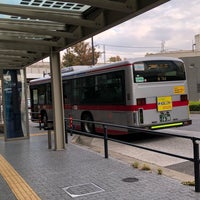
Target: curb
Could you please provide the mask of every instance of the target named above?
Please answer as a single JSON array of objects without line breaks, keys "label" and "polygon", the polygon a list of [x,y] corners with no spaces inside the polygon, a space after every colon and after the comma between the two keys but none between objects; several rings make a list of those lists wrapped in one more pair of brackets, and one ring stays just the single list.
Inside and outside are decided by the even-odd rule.
[{"label": "curb", "polygon": [[200,111],[190,111],[190,114],[200,114]]}]

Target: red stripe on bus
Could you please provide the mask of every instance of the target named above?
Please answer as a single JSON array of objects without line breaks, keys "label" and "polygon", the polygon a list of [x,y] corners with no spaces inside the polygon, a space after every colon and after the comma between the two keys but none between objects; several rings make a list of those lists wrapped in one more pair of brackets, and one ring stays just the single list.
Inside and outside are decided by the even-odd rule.
[{"label": "red stripe on bus", "polygon": [[172,105],[174,106],[172,107],[184,106],[188,106],[189,105],[189,101],[174,101]]},{"label": "red stripe on bus", "polygon": [[139,109],[148,110],[157,109],[157,104],[155,103],[151,103],[153,104],[148,104],[141,106],[136,106],[135,104],[134,109],[133,111],[137,111]]},{"label": "red stripe on bus", "polygon": [[83,105],[85,106],[81,105],[77,105],[76,108],[72,108],[74,107],[70,105],[65,105],[65,109],[74,110],[107,110],[124,111],[135,111],[139,109],[137,108],[150,109],[154,109],[156,108],[156,104],[154,105],[149,105],[151,104],[147,105],[140,107],[142,106],[128,105],[127,106],[121,105]]},{"label": "red stripe on bus", "polygon": [[[120,105],[77,105],[75,109],[74,110],[107,110],[124,111],[136,111],[141,108],[142,109],[146,110],[150,110],[157,109],[157,104],[155,103],[151,103],[153,104],[147,104],[142,106],[132,105],[126,105],[128,106]],[[172,103],[173,107],[186,106],[188,106],[188,101],[175,101]],[[65,105],[65,109],[73,110],[73,107],[72,105]]]}]

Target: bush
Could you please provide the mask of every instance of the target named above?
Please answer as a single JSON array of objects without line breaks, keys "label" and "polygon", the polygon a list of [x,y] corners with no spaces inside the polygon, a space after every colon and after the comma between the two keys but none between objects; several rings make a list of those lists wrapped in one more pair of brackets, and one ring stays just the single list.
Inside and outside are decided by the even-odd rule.
[{"label": "bush", "polygon": [[186,181],[181,183],[184,185],[193,186],[195,186],[195,181]]},{"label": "bush", "polygon": [[161,168],[158,168],[157,170],[157,174],[160,175],[162,175],[163,172]]},{"label": "bush", "polygon": [[190,101],[189,103],[189,107],[190,111],[200,111],[200,101]]},{"label": "bush", "polygon": [[137,161],[132,164],[132,165],[134,168],[138,168],[139,167],[139,163]]},{"label": "bush", "polygon": [[150,171],[151,169],[148,165],[144,164],[141,169],[142,170],[146,171]]}]

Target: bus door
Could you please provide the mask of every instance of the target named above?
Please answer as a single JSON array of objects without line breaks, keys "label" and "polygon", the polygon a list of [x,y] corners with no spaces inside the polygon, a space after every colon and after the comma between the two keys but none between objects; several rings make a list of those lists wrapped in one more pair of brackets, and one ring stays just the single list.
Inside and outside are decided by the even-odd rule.
[{"label": "bus door", "polygon": [[36,87],[35,89],[31,89],[31,120],[34,121],[38,121],[39,119],[39,112],[38,97],[38,90]]}]

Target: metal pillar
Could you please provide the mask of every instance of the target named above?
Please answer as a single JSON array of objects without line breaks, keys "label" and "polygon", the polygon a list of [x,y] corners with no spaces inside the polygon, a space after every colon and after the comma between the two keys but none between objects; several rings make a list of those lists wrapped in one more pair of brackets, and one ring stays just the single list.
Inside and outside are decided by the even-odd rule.
[{"label": "metal pillar", "polygon": [[55,52],[52,51],[51,54],[50,61],[52,88],[53,107],[54,113],[54,118],[53,122],[54,130],[54,134],[55,150],[61,150],[65,149],[65,141],[64,136],[65,132],[64,119],[64,112],[63,99],[62,80],[61,76],[60,59],[59,53]]}]

